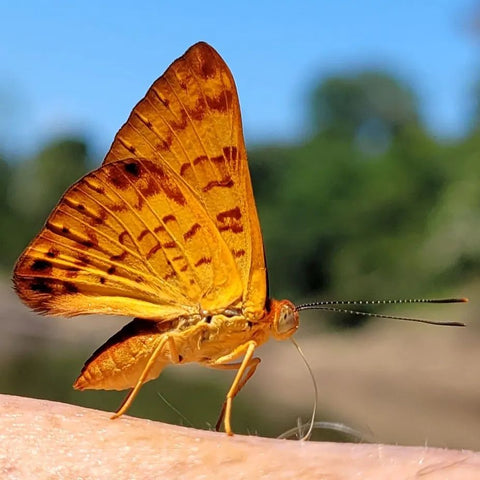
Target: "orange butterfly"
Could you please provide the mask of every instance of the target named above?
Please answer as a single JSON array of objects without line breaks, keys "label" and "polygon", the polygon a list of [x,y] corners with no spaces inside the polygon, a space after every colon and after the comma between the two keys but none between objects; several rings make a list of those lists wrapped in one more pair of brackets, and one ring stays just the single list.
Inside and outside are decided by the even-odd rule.
[{"label": "orange butterfly", "polygon": [[232,401],[254,372],[260,360],[254,357],[254,350],[271,336],[281,340],[290,337],[298,328],[298,312],[289,300],[269,300],[261,231],[254,201],[243,136],[239,104],[234,80],[226,64],[214,49],[205,43],[197,43],[173,63],[151,87],[118,133],[101,167],[82,178],[66,192],[47,220],[45,226],[20,257],[14,271],[15,289],[22,300],[37,312],[51,315],[114,314],[137,317],[100,347],[87,362],[74,385],[76,389],[132,389],[114,417],[125,412],[144,383],[157,377],[166,365],[196,362],[218,369],[236,369],[237,373],[225,400],[219,422],[224,418],[226,433],[233,434],[230,422]]}]

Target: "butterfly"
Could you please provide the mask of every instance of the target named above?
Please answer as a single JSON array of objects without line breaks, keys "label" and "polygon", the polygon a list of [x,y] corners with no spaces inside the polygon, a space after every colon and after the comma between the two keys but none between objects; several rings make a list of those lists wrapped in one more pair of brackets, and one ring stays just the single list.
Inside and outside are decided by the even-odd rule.
[{"label": "butterfly", "polygon": [[[24,303],[39,313],[67,317],[85,314],[108,314],[136,317],[91,355],[74,384],[75,389],[131,390],[112,418],[117,418],[127,411],[143,384],[158,377],[167,365],[194,362],[216,369],[237,371],[223,404],[217,424],[217,431],[223,422],[226,433],[231,434],[232,401],[255,372],[260,360],[254,356],[256,348],[271,338],[283,340],[291,337],[299,327],[299,311],[312,308],[364,315],[371,314],[337,308],[344,304],[427,303],[465,303],[465,298],[432,300],[424,299],[364,302],[346,301],[322,301],[295,306],[291,301],[270,299],[262,236],[252,189],[243,135],[239,101],[233,77],[227,65],[211,45],[201,42],[194,45],[155,81],[117,134],[101,167],[85,176],[66,191],[40,231],[16,262],[13,278],[15,290]],[[459,322],[439,322],[386,315],[373,314],[379,317],[460,326]]]},{"label": "butterfly", "polygon": [[101,167],[86,175],[66,191],[40,231],[16,262],[13,279],[16,292],[24,303],[39,313],[67,317],[86,314],[112,314],[136,317],[98,349],[86,363],[74,385],[76,389],[131,390],[113,417],[124,414],[144,383],[156,378],[167,365],[194,362],[213,368],[237,370],[225,399],[217,427],[223,419],[225,431],[232,435],[231,419],[232,401],[254,373],[261,360],[253,355],[257,347],[271,338],[286,339],[298,329],[298,311],[290,301],[269,299],[263,241],[251,184],[237,92],[233,77],[227,65],[211,45],[201,42],[194,45],[156,80],[117,134]]}]

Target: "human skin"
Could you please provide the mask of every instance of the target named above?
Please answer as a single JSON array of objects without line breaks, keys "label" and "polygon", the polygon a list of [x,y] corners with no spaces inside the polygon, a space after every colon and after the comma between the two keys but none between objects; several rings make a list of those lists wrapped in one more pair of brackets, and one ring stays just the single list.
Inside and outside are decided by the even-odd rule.
[{"label": "human skin", "polygon": [[112,422],[109,413],[50,401],[0,395],[0,478],[5,479],[146,479],[159,479],[166,480],[179,478],[198,479],[310,479],[403,479],[410,478],[455,480],[480,478],[480,453],[423,447],[406,447],[372,444],[350,444],[280,440],[238,435],[230,437],[223,433],[211,432],[176,426],[125,416]]}]

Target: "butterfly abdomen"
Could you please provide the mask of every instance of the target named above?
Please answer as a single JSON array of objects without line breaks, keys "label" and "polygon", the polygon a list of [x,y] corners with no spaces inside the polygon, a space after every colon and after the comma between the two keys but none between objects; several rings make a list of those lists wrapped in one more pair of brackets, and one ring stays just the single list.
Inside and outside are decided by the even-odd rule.
[{"label": "butterfly abdomen", "polygon": [[[81,390],[90,389],[123,390],[134,386],[142,372],[152,353],[165,334],[165,329],[169,326],[168,322],[161,323],[140,319],[135,319],[114,335],[107,342],[94,352],[83,368],[81,373],[74,384],[74,388]],[[153,367],[150,371],[146,381],[152,380],[158,377],[165,366],[170,363],[169,353],[166,348],[164,354],[159,356]]]}]

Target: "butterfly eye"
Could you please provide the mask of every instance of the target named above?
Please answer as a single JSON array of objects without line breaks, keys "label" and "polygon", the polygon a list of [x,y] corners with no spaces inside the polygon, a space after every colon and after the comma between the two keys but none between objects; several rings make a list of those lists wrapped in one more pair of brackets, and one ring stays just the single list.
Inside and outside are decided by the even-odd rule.
[{"label": "butterfly eye", "polygon": [[299,325],[299,318],[294,306],[288,301],[281,301],[279,307],[280,307],[277,311],[273,323],[273,334],[277,339],[282,340],[287,338],[291,336],[297,329]]}]

